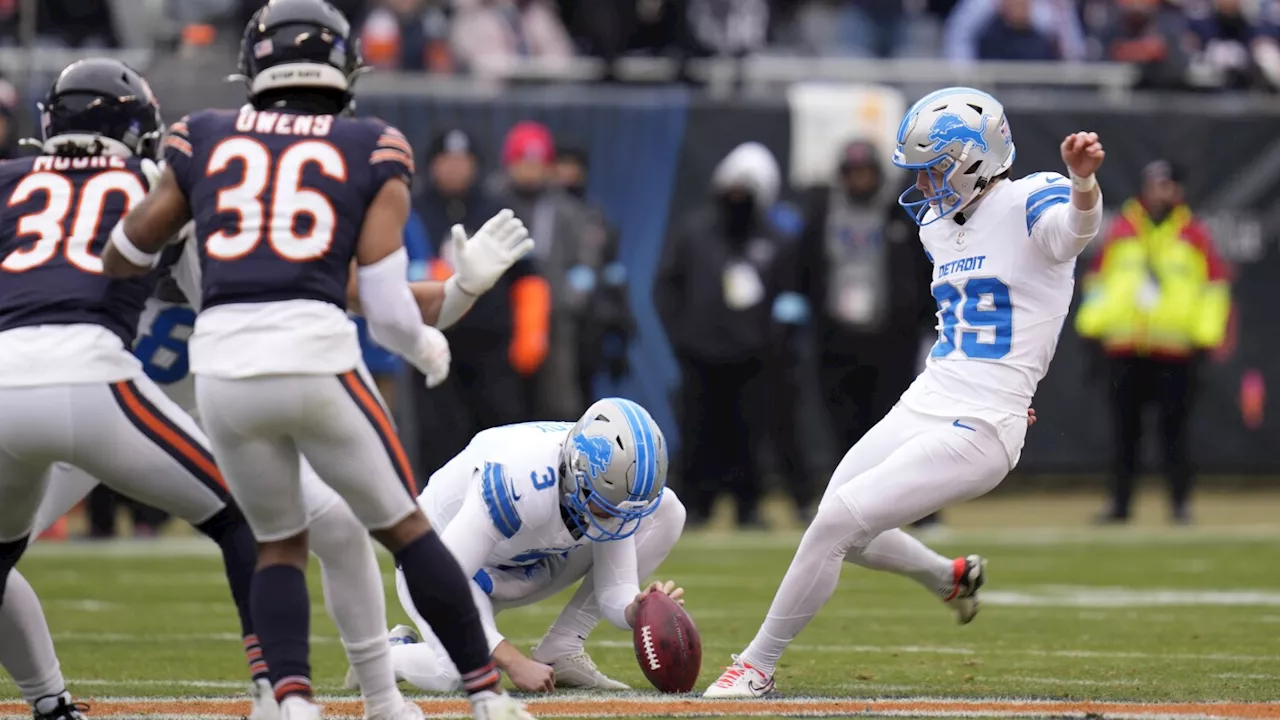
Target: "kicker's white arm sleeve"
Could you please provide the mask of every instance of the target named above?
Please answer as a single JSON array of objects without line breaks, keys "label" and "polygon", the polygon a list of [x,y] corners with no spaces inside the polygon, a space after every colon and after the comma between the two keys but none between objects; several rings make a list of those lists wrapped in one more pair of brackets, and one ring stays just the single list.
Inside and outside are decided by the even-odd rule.
[{"label": "kicker's white arm sleeve", "polygon": [[372,337],[376,343],[396,353],[425,372],[421,365],[428,340],[425,336],[420,310],[408,285],[408,254],[402,247],[376,263],[359,267],[357,271],[359,300]]},{"label": "kicker's white arm sleeve", "polygon": [[1048,209],[1039,223],[1033,228],[1032,237],[1057,262],[1066,262],[1078,256],[1099,232],[1103,218],[1103,201],[1100,191],[1097,200],[1093,208],[1086,211],[1078,210],[1070,200]]},{"label": "kicker's white arm sleeve", "polygon": [[625,610],[640,592],[635,539],[631,537],[607,542],[593,543],[593,563],[592,572],[597,602],[604,617],[614,626],[624,630],[631,629],[625,617]]},{"label": "kicker's white arm sleeve", "polygon": [[444,296],[435,327],[441,330],[447,329],[456,323],[471,309],[478,297],[467,292],[460,287],[457,274],[447,279],[444,286]]}]

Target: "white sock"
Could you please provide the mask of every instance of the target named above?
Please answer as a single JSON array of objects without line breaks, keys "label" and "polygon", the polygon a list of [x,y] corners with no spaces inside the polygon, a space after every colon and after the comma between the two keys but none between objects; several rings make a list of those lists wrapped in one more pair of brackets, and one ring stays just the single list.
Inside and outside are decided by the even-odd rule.
[{"label": "white sock", "polygon": [[434,643],[422,642],[416,644],[398,645],[390,648],[390,656],[396,680],[404,680],[420,690],[430,692],[451,692],[460,689],[461,678],[456,668],[444,653],[440,652],[441,648],[434,647]]},{"label": "white sock", "polygon": [[[586,639],[604,617],[595,599],[592,576],[589,571],[577,591],[531,654],[533,659],[544,663],[584,650]],[[643,521],[635,537],[637,561],[637,574],[642,583],[655,572],[668,555],[681,536],[686,518],[686,510],[673,491],[664,491],[658,510]]]},{"label": "white sock", "polygon": [[66,688],[47,623],[37,596],[27,580],[14,568],[9,573],[3,598],[0,602],[0,664],[12,677],[26,701],[32,703],[39,699],[63,693]]},{"label": "white sock", "polygon": [[781,654],[829,599],[836,589],[844,557],[851,547],[865,539],[868,533],[861,521],[841,500],[824,502],[806,532],[759,631],[749,646],[740,654],[739,659],[749,664],[767,676],[772,676]]},{"label": "white sock", "polygon": [[893,529],[876,536],[864,549],[852,548],[846,557],[846,561],[871,569],[896,573],[914,580],[931,592],[945,598],[951,594],[955,585],[954,560],[936,553],[911,534],[899,529]]},{"label": "white sock", "polygon": [[310,547],[320,561],[326,606],[338,629],[349,660],[358,679],[368,715],[394,711],[403,703],[403,697],[396,685],[387,637],[386,601],[379,565],[368,534],[345,503],[339,502],[312,522],[309,529]]}]

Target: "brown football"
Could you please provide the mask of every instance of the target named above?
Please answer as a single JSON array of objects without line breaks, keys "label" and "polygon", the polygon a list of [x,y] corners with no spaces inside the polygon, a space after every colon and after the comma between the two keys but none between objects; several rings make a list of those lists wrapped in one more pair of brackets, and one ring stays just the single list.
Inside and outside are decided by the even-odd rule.
[{"label": "brown football", "polygon": [[700,671],[702,654],[700,637],[694,623],[684,609],[667,595],[660,592],[651,592],[642,599],[637,609],[633,632],[633,640],[638,663],[648,680],[663,693],[688,693],[695,685]]}]

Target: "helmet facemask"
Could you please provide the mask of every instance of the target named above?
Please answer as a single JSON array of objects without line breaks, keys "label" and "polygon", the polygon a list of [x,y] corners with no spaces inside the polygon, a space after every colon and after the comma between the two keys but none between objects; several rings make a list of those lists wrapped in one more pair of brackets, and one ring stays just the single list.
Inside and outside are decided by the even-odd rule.
[{"label": "helmet facemask", "polygon": [[559,479],[563,515],[570,530],[594,541],[618,540],[635,534],[642,519],[657,511],[666,481],[667,461],[665,441],[659,429],[645,410],[633,402],[619,398],[607,398],[596,402],[569,432],[562,445]]},{"label": "helmet facemask", "polygon": [[913,105],[900,124],[893,160],[894,165],[916,173],[915,183],[900,195],[899,202],[915,222],[923,226],[963,211],[982,195],[992,182],[1011,167],[1016,153],[1003,107],[990,95],[974,89],[958,87],[940,90],[926,96]]}]

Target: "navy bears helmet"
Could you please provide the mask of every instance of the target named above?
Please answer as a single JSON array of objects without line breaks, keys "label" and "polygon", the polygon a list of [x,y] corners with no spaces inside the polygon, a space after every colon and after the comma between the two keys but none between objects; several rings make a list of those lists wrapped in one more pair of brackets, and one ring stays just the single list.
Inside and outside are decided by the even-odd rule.
[{"label": "navy bears helmet", "polygon": [[164,129],[157,101],[148,83],[137,71],[114,59],[94,58],[75,62],[61,72],[44,100],[36,105],[41,113],[42,149],[45,154],[83,156],[106,154],[154,158]]},{"label": "navy bears helmet", "polygon": [[351,88],[357,75],[364,69],[357,39],[352,37],[350,24],[340,11],[324,0],[273,0],[255,13],[245,28],[240,51],[239,76],[248,86],[249,101],[258,109],[264,109],[264,96],[282,91],[315,90],[338,95],[342,106],[349,107],[352,102]]}]

